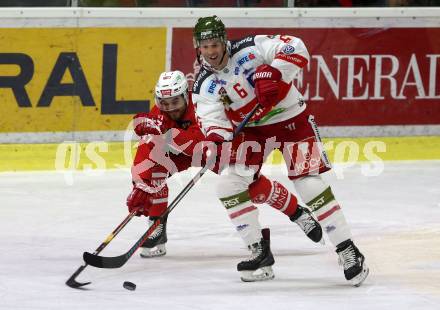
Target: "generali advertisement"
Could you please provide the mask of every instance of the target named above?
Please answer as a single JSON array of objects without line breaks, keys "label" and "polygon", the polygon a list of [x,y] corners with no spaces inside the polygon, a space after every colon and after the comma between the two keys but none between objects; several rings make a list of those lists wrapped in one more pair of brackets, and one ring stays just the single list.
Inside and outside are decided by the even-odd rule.
[{"label": "generali advertisement", "polygon": [[[409,125],[425,125],[440,124],[440,28],[315,28],[311,29],[267,28],[262,29],[248,28],[229,28],[228,35],[230,40],[236,40],[249,35],[263,34],[267,35],[282,34],[292,35],[303,40],[311,56],[311,60],[308,66],[296,79],[294,83],[304,95],[310,110],[315,116],[319,124],[325,126]],[[198,66],[192,41],[192,30],[188,28],[174,28],[173,33],[172,44],[172,68],[181,70],[188,74],[188,78],[193,78]]]},{"label": "generali advertisement", "polygon": [[157,78],[166,67],[166,28],[37,28],[13,29],[0,29],[1,42],[0,57],[0,133],[31,132],[89,131],[124,130],[135,113],[149,110],[151,104],[154,100],[153,91]]}]

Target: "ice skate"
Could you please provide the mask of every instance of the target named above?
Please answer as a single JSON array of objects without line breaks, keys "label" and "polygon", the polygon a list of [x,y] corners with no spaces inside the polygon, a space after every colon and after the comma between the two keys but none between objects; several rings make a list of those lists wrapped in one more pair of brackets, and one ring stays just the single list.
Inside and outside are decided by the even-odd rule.
[{"label": "ice skate", "polygon": [[350,239],[339,244],[336,251],[339,256],[339,264],[343,266],[346,280],[356,287],[360,286],[367,277],[369,273],[369,269],[365,262],[365,258],[362,254]]},{"label": "ice skate", "polygon": [[252,252],[250,257],[248,259],[241,262],[237,265],[237,269],[241,275],[241,280],[245,282],[249,282],[262,281],[269,280],[274,278],[274,274],[271,266],[274,264],[274,259],[270,249],[270,242],[269,229],[262,229],[263,237],[260,242],[250,245],[249,248]]},{"label": "ice skate", "polygon": [[[165,218],[163,222],[157,226],[157,227],[144,243],[141,246],[142,250],[140,256],[144,258],[149,258],[163,256],[166,254],[166,247],[165,245],[167,241],[166,226],[167,219]],[[150,217],[150,225],[158,218]]]},{"label": "ice skate", "polygon": [[311,212],[306,208],[298,205],[296,212],[290,217],[290,220],[298,224],[298,225],[311,240],[315,242],[319,242],[324,243],[324,239],[321,237],[323,236],[322,229],[318,221],[313,217]]}]

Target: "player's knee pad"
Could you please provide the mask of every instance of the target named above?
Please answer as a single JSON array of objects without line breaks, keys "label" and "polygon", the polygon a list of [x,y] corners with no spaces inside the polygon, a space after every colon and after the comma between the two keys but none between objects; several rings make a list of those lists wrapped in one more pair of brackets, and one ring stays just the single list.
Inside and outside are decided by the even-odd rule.
[{"label": "player's knee pad", "polygon": [[289,216],[290,216],[296,211],[297,207],[297,198],[292,194],[280,183],[276,181],[271,181],[262,175],[249,186],[249,194],[252,202],[258,204],[265,203]]}]

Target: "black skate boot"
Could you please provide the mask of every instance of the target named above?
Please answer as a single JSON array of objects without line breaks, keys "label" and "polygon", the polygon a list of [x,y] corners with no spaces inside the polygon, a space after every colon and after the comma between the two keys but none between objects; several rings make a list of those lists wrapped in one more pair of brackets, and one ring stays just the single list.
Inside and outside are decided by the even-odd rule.
[{"label": "black skate boot", "polygon": [[[162,222],[157,227],[144,243],[141,245],[142,251],[139,255],[144,258],[148,258],[162,256],[166,254],[166,249],[165,245],[167,241],[166,227],[167,221],[167,215]],[[155,220],[159,217],[150,217],[150,226]]]},{"label": "black skate boot", "polygon": [[249,248],[252,252],[250,257],[248,259],[241,262],[237,265],[237,269],[241,274],[241,280],[245,282],[249,282],[269,280],[274,278],[274,274],[271,266],[274,264],[274,259],[270,249],[270,230],[266,228],[262,230],[263,237],[260,242],[250,245]]},{"label": "black skate boot", "polygon": [[313,217],[311,212],[306,208],[298,205],[296,212],[291,216],[290,215],[290,220],[298,224],[298,225],[311,240],[315,242],[320,242],[322,239],[322,244],[324,240],[322,238],[323,234],[322,229],[318,221]]},{"label": "black skate boot", "polygon": [[345,278],[352,284],[357,287],[361,285],[364,280],[365,280],[369,273],[369,268],[365,263],[365,259],[358,249],[350,239],[338,244],[336,251],[339,256],[339,264],[343,266]]}]

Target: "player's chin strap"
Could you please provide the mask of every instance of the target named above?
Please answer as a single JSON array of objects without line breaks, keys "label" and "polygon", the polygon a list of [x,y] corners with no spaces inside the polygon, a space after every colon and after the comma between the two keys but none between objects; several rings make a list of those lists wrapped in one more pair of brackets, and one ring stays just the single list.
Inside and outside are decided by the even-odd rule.
[{"label": "player's chin strap", "polygon": [[[84,252],[83,257],[86,263],[92,266],[100,268],[118,268],[124,265],[134,253],[148,238],[163,221],[168,215],[173,210],[189,191],[206,172],[213,163],[207,163],[190,181],[185,187],[177,196],[163,213],[153,222],[149,228],[136,242],[127,252],[119,256],[109,257],[98,256],[97,253]],[[241,131],[260,107],[258,103],[253,109],[235,129],[233,134],[234,138]]]}]

